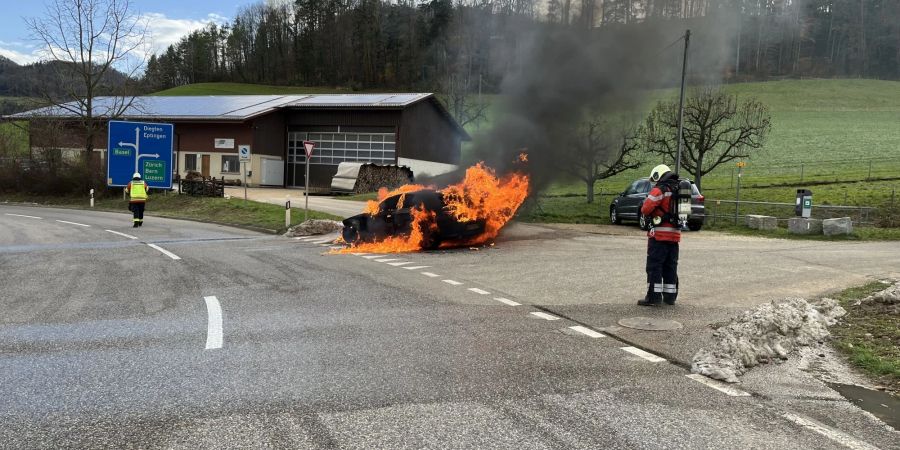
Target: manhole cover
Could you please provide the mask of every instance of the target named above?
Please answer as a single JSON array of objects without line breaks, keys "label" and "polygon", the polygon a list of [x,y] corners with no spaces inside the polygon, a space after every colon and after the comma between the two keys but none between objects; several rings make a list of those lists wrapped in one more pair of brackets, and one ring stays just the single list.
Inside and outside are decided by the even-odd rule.
[{"label": "manhole cover", "polygon": [[619,320],[618,324],[624,327],[635,329],[651,331],[663,331],[674,330],[683,328],[682,324],[676,321],[664,319],[643,317],[635,317],[631,318],[624,318]]}]

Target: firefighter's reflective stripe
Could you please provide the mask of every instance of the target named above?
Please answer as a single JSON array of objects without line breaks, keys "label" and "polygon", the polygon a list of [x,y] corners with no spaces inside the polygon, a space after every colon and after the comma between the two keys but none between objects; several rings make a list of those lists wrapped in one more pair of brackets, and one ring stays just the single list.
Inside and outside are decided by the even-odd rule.
[{"label": "firefighter's reflective stripe", "polygon": [[663,284],[662,287],[662,292],[665,293],[677,293],[677,285],[675,284]]},{"label": "firefighter's reflective stripe", "polygon": [[652,287],[652,291],[655,292],[660,293],[664,292],[664,284],[662,283],[648,283],[648,287]]},{"label": "firefighter's reflective stripe", "polygon": [[666,232],[681,233],[681,230],[677,228],[669,227],[654,227],[654,230],[661,232]]}]

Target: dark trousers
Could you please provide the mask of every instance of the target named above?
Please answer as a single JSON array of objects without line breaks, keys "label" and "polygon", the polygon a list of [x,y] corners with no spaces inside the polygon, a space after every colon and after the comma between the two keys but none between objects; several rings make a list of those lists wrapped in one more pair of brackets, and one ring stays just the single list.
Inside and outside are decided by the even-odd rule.
[{"label": "dark trousers", "polygon": [[679,244],[674,242],[660,241],[649,239],[646,267],[648,286],[646,299],[653,302],[659,302],[664,299],[670,304],[676,301],[678,289],[678,281],[677,270],[679,250]]},{"label": "dark trousers", "polygon": [[143,217],[145,208],[145,204],[146,203],[142,202],[129,203],[129,208],[133,213],[133,223],[143,223]]}]

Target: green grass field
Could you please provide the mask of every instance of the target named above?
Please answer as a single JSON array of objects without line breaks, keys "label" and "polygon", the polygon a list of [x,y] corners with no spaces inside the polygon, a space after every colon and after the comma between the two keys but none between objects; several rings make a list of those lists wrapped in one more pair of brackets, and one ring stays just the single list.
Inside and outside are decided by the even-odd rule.
[{"label": "green grass field", "polygon": [[[729,85],[725,88],[741,97],[752,95],[767,104],[771,110],[773,127],[764,150],[750,158],[741,178],[741,199],[752,201],[793,202],[797,187],[807,187],[813,191],[815,205],[848,205],[882,207],[890,204],[893,195],[895,207],[900,205],[900,82],[871,80],[793,80]],[[611,195],[622,191],[634,178],[646,176],[654,162],[641,169],[628,172],[598,183],[597,189],[605,195],[594,205],[585,205],[583,197],[577,199],[566,196],[586,193],[585,185],[578,183],[559,183],[551,187],[539,203],[544,212],[529,210],[524,216],[544,221],[606,222]],[[703,192],[708,200],[734,200],[736,195],[737,171],[732,163],[721,166],[703,179]],[[674,95],[669,91],[659,96]]]}]

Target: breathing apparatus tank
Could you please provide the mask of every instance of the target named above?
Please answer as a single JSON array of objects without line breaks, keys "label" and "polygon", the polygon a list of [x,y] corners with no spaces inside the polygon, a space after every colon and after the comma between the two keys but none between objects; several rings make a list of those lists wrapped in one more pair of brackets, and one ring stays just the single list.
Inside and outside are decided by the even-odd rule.
[{"label": "breathing apparatus tank", "polygon": [[677,208],[678,218],[681,223],[686,223],[691,213],[692,207],[692,186],[690,181],[685,179],[679,180],[677,195],[678,203]]}]

